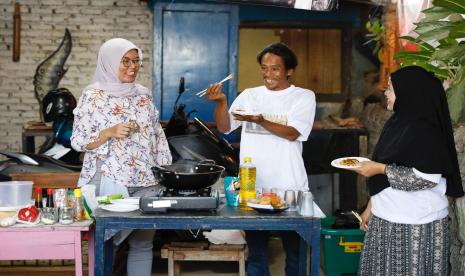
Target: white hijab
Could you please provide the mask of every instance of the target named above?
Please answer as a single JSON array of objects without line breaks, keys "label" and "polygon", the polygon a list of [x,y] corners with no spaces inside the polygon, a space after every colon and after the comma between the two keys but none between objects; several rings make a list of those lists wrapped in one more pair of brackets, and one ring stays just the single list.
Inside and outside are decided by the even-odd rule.
[{"label": "white hijab", "polygon": [[109,40],[102,44],[99,51],[97,64],[94,76],[91,84],[86,87],[86,90],[91,89],[95,89],[102,90],[114,96],[123,97],[145,94],[149,95],[149,90],[145,87],[134,82],[130,83],[122,83],[119,79],[119,67],[123,56],[130,50],[135,49],[138,51],[139,59],[142,60],[142,50],[128,40],[121,38],[115,38]]}]

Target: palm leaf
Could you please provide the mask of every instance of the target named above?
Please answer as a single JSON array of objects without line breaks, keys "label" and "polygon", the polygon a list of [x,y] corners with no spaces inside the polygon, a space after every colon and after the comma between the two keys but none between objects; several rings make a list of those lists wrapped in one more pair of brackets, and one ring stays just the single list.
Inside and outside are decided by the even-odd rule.
[{"label": "palm leaf", "polygon": [[432,53],[430,52],[421,51],[417,52],[409,52],[406,51],[402,52],[398,52],[395,56],[396,59],[405,60],[415,60],[427,62],[431,59],[432,55]]},{"label": "palm leaf", "polygon": [[451,29],[450,33],[450,37],[453,38],[465,38],[465,20],[464,20],[460,22],[457,25]]},{"label": "palm leaf", "polygon": [[398,38],[401,39],[413,42],[414,43],[420,47],[420,51],[430,52],[434,52],[435,50],[435,48],[429,44],[425,42],[417,40],[417,39],[410,36],[402,36]]},{"label": "palm leaf", "polygon": [[442,7],[461,14],[465,14],[465,1],[461,0],[433,0],[433,6],[435,6]]},{"label": "palm leaf", "polygon": [[440,28],[427,32],[424,33],[418,36],[418,39],[423,41],[425,42],[435,40],[440,40],[448,37],[450,33],[450,29],[452,28],[448,27],[450,28]]},{"label": "palm leaf", "polygon": [[439,49],[432,55],[433,59],[437,60],[441,60],[446,62],[448,63],[452,63],[456,62],[459,57],[465,56],[465,45],[453,45],[455,46],[444,47],[446,48]]},{"label": "palm leaf", "polygon": [[423,12],[425,16],[421,21],[424,22],[430,22],[435,21],[446,18],[447,17],[450,15],[450,10],[447,9],[442,7],[436,6],[433,7],[425,10],[423,10]]},{"label": "palm leaf", "polygon": [[[454,81],[454,83],[461,86],[465,86],[465,67],[462,66],[457,72]],[[465,94],[465,91],[464,92]]]},{"label": "palm leaf", "polygon": [[452,22],[445,21],[425,22],[420,21],[419,23],[416,23],[416,27],[414,31],[418,34],[421,35],[421,34],[435,30],[439,28],[441,29],[449,27],[451,28],[455,26],[456,25]]},{"label": "palm leaf", "polygon": [[449,88],[446,92],[451,119],[453,123],[457,123],[462,118],[463,110],[465,106],[465,96],[464,89],[465,91],[465,86],[459,85],[454,85]]}]

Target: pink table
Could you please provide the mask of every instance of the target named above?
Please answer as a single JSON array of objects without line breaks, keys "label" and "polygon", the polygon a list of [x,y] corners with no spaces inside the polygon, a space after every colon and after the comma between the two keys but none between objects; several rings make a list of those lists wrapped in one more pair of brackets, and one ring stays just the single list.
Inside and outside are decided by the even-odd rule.
[{"label": "pink table", "polygon": [[[32,226],[18,223],[11,227],[0,228],[0,243],[1,247],[0,254],[0,260],[38,260],[61,259],[73,259],[75,263],[76,276],[83,276],[82,265],[82,260],[81,237],[82,232],[93,231],[92,220],[86,220],[67,225],[56,224],[52,225],[46,225],[40,224]],[[88,258],[89,276],[94,276],[94,233],[89,234]]]}]

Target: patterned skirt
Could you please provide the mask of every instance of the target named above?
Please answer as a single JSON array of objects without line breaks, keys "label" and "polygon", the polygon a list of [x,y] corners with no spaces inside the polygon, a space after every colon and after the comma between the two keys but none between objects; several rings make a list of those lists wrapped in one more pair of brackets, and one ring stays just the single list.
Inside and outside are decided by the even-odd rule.
[{"label": "patterned skirt", "polygon": [[361,257],[360,264],[359,275],[367,276],[382,275],[414,276],[439,275],[448,275],[449,261],[449,250],[448,221],[448,217],[425,224],[420,224],[414,225],[393,223],[372,215],[365,237],[364,246]]}]

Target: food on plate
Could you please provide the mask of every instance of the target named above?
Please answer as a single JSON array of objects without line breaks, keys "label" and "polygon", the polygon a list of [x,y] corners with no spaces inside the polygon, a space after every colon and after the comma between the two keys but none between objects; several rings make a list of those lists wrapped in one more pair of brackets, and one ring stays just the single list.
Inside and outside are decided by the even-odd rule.
[{"label": "food on plate", "polygon": [[356,166],[358,165],[360,161],[358,159],[354,158],[347,158],[342,160],[341,160],[339,164],[345,166]]},{"label": "food on plate", "polygon": [[110,204],[112,200],[121,199],[124,197],[122,194],[112,194],[114,195],[109,195],[103,198],[98,200],[99,203],[102,204]]},{"label": "food on plate", "polygon": [[285,208],[285,204],[281,201],[280,197],[273,193],[268,193],[270,194],[265,194],[261,197],[255,200],[249,200],[249,202],[253,203],[257,203],[263,205],[270,205],[274,208],[276,209],[280,209]]},{"label": "food on plate", "polygon": [[271,203],[271,197],[261,197],[259,200],[259,204],[266,205],[270,205]]}]

